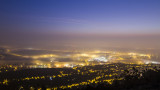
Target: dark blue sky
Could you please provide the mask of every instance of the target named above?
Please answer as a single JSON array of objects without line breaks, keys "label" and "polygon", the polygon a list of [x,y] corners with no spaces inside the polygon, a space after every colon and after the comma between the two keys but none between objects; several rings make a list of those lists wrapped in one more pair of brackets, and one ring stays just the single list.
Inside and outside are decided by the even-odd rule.
[{"label": "dark blue sky", "polygon": [[52,33],[56,32],[63,33],[87,33],[91,34],[95,33],[112,34],[149,34],[160,33],[160,0],[1,0],[0,3],[0,31],[15,32],[41,32]]}]

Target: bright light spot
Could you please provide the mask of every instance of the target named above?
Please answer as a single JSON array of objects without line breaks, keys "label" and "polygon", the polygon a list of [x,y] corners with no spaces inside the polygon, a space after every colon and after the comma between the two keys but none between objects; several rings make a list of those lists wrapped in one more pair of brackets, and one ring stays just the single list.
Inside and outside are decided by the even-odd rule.
[{"label": "bright light spot", "polygon": [[55,64],[56,67],[60,67],[60,65],[59,64]]},{"label": "bright light spot", "polygon": [[81,56],[90,56],[87,54],[81,54]]},{"label": "bright light spot", "polygon": [[69,67],[69,64],[64,64],[65,67]]},{"label": "bright light spot", "polygon": [[98,58],[94,58],[87,61],[94,61],[103,62],[107,62],[108,60],[104,57],[96,57]]}]

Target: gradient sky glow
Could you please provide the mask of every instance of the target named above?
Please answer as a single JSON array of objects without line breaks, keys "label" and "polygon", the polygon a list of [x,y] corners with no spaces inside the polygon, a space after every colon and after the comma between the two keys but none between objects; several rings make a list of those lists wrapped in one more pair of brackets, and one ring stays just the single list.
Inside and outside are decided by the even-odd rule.
[{"label": "gradient sky glow", "polygon": [[1,0],[0,3],[0,30],[3,31],[24,32],[22,31],[49,32],[72,33],[93,33],[120,34],[137,34],[141,34],[160,33],[160,0],[46,0]]},{"label": "gradient sky glow", "polygon": [[137,48],[160,48],[160,41],[159,43],[160,37],[160,0],[0,0],[0,46],[8,46],[28,48],[33,47],[38,48],[46,48],[65,47],[70,48],[76,47],[89,48],[93,47],[94,48],[108,47]]}]

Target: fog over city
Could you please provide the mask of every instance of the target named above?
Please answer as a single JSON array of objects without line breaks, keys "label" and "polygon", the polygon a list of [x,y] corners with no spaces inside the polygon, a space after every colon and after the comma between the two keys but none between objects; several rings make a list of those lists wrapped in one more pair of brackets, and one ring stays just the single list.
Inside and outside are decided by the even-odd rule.
[{"label": "fog over city", "polygon": [[57,47],[66,48],[66,49],[71,47],[80,48],[78,47],[85,48],[90,48],[94,49],[104,47],[104,48],[106,47],[110,48],[111,47],[130,48],[150,48],[159,49],[160,42],[159,41],[160,35],[158,34],[111,34],[103,33],[105,34],[93,33],[56,33],[52,32],[52,33],[47,32],[41,33],[43,32],[14,32],[10,31],[12,32],[4,32],[0,33],[1,45],[8,46],[27,48],[38,47],[46,49],[56,48]]}]

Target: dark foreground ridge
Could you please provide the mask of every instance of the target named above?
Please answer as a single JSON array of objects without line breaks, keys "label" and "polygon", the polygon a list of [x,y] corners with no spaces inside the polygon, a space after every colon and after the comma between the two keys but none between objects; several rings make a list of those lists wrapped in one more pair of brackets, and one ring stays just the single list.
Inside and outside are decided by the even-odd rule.
[{"label": "dark foreground ridge", "polygon": [[112,84],[105,83],[101,83],[95,86],[91,85],[87,85],[87,87],[83,89],[86,90],[160,90],[160,70],[155,70],[157,69],[153,70],[149,69],[150,70],[142,71],[144,72],[140,74],[135,68],[133,68],[134,72],[130,73],[129,71],[125,70],[125,72],[120,76],[123,76],[123,80],[114,80]]},{"label": "dark foreground ridge", "polygon": [[66,68],[46,68],[24,69],[20,69],[16,71],[8,69],[6,69],[10,71],[4,71],[0,73],[0,90],[63,90],[61,89],[68,90],[160,90],[160,72],[159,65],[149,64],[151,65],[144,65],[124,64],[109,64],[107,65],[86,66],[82,67]]}]

